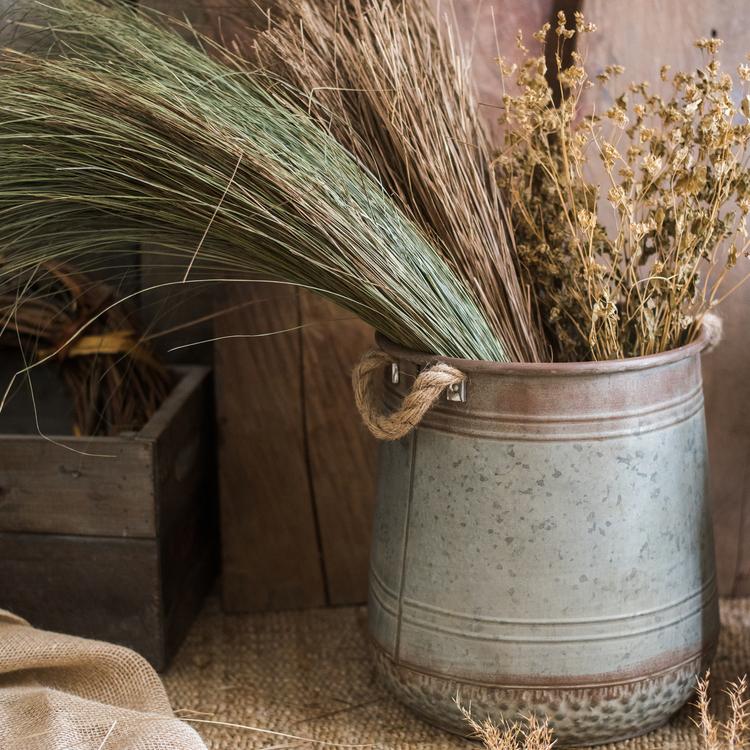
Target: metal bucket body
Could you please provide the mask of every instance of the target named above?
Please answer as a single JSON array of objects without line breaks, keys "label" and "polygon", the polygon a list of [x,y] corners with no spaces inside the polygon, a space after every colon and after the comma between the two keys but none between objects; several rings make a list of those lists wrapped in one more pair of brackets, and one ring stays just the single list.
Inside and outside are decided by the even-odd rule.
[{"label": "metal bucket body", "polygon": [[[616,362],[563,365],[505,365],[447,359],[468,374],[466,403],[440,402],[405,440],[381,445],[378,498],[371,559],[369,621],[378,671],[393,692],[427,720],[458,733],[468,730],[453,701],[456,696],[478,716],[512,719],[531,712],[550,718],[560,745],[602,743],[633,736],[659,726],[689,698],[697,675],[707,666],[718,638],[718,611],[711,521],[707,490],[707,458],[700,363],[700,342],[665,354]],[[386,385],[386,400],[396,405],[427,358],[380,341],[399,360],[400,383]]]}]

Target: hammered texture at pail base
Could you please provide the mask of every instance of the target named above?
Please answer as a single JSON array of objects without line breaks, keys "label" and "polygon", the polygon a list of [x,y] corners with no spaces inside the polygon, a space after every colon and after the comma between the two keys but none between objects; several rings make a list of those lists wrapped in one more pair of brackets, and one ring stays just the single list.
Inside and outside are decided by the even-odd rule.
[{"label": "hammered texture at pail base", "polygon": [[456,698],[478,718],[492,717],[495,722],[532,715],[548,720],[553,729],[557,747],[579,746],[583,740],[588,745],[613,742],[649,732],[664,724],[690,697],[694,690],[697,675],[701,674],[708,660],[699,656],[649,677],[611,685],[545,688],[488,686],[466,683],[420,672],[402,665],[397,665],[376,645],[372,649],[378,675],[388,689],[428,722],[455,734],[466,735],[467,724],[455,703]]},{"label": "hammered texture at pail base", "polygon": [[[618,362],[530,365],[447,360],[467,375],[466,402],[439,401],[407,438],[381,445],[370,576],[368,621],[379,675],[397,698],[429,721],[456,733],[468,732],[453,699],[457,696],[477,715],[512,721],[529,712],[550,720],[560,746],[583,746],[629,738],[662,724],[689,699],[697,677],[709,664],[719,627],[699,342],[672,352]],[[386,404],[396,406],[426,357],[381,342],[399,364],[400,383],[385,383]]]}]

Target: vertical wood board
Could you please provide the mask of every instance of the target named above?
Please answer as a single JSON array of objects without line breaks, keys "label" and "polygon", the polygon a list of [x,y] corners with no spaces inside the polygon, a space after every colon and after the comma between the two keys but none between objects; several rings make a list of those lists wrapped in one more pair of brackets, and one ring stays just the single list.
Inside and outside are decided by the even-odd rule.
[{"label": "vertical wood board", "polygon": [[[304,416],[301,341],[299,331],[259,338],[244,338],[222,341],[215,351],[219,449],[219,478],[222,527],[223,601],[228,611],[239,611],[322,606],[326,599],[303,427]],[[227,295],[233,302],[252,294],[257,304],[215,321],[216,335],[258,334],[298,327],[300,319],[298,291],[270,284],[241,285]]]},{"label": "vertical wood board", "polygon": [[375,495],[375,442],[362,423],[354,404],[351,386],[351,372],[362,353],[373,345],[372,329],[337,306],[307,292],[300,292],[302,320],[309,325],[302,332],[305,427],[312,490],[319,526],[321,547],[330,605],[361,602],[366,600],[370,541]]}]

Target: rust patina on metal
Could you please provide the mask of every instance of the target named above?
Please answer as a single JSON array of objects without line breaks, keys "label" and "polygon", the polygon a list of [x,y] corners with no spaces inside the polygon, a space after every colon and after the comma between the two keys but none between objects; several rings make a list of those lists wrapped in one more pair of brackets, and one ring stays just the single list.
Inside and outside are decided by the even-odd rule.
[{"label": "rust patina on metal", "polygon": [[[697,675],[709,664],[718,636],[718,611],[710,512],[700,358],[702,340],[673,351],[647,357],[610,362],[541,365],[501,364],[445,359],[468,375],[465,402],[441,401],[405,440],[381,445],[378,498],[371,563],[369,620],[377,670],[395,695],[427,719],[455,733],[467,729],[453,701],[457,694],[477,715],[511,719],[532,711],[551,720],[560,746],[602,743],[634,736],[661,725],[689,698]],[[386,382],[386,405],[396,406],[418,369],[436,358],[404,350],[382,339],[378,343],[398,360],[399,383]]]}]

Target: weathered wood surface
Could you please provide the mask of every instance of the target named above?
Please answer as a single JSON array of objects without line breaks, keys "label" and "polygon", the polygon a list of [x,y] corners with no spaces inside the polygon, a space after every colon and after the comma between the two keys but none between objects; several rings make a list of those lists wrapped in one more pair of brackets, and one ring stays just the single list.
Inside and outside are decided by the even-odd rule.
[{"label": "weathered wood surface", "polygon": [[[715,352],[703,358],[719,583],[722,594],[750,595],[750,478],[747,471],[750,455],[750,351],[746,341],[747,321],[750,315],[750,286],[746,286],[723,304],[720,312],[724,322],[724,340]],[[733,72],[750,49],[750,30],[743,21],[748,5],[740,0],[682,2],[678,0],[665,0],[659,3],[642,0],[615,3],[604,0],[585,0],[583,10],[599,30],[588,38],[586,57],[589,72],[596,74],[605,64],[618,63],[626,67],[622,82],[649,80],[654,90],[660,88],[659,69],[662,64],[670,64],[674,70],[695,68],[701,61],[700,52],[691,44],[698,38],[715,36],[724,40],[721,56],[724,68]],[[741,261],[728,278],[728,287],[749,270]]]},{"label": "weathered wood surface", "polygon": [[67,450],[37,435],[0,435],[0,531],[154,538],[158,532],[156,493],[165,502],[178,505],[190,500],[184,489],[196,481],[198,474],[206,472],[207,441],[196,427],[201,424],[206,406],[208,371],[203,367],[188,371],[153,418],[140,433],[130,436],[99,438],[66,436],[55,439],[75,450],[96,455],[87,455]]},{"label": "weathered wood surface", "polygon": [[124,438],[108,439],[105,446],[88,438],[65,437],[64,442],[77,450],[105,454],[112,457],[83,456],[66,450],[37,436],[0,435],[0,531],[8,531],[117,536],[154,537],[156,526],[152,471],[152,452],[148,444]]},{"label": "weathered wood surface", "polygon": [[[156,501],[155,511],[157,536],[163,535],[171,524],[179,523],[184,515],[189,515],[196,504],[196,493],[201,486],[213,501],[216,497],[215,478],[215,435],[212,404],[213,396],[212,379],[208,368],[200,366],[176,368],[182,377],[158,411],[135,437],[135,441],[151,443],[153,454],[153,484]],[[218,503],[208,502],[214,506]]]},{"label": "weathered wood surface", "polygon": [[302,365],[307,445],[312,492],[320,528],[320,541],[330,605],[365,601],[366,595],[371,527],[374,508],[375,462],[376,453],[374,441],[362,424],[353,402],[350,373],[357,360],[373,343],[372,329],[338,307],[309,293],[300,293],[302,321],[308,325],[302,331],[303,360]]},{"label": "weathered wood surface", "polygon": [[81,456],[36,436],[0,436],[0,606],[15,612],[42,628],[113,641],[137,649],[158,668],[165,667],[199,608],[218,568],[218,529],[213,452],[210,380],[207,367],[180,368],[181,378],[158,412],[140,432],[116,438],[58,438],[75,449],[116,456],[112,458]]},{"label": "weathered wood surface", "polygon": [[155,539],[122,539],[45,534],[0,533],[0,605],[43,629],[109,641],[132,648],[144,656],[158,669],[165,668],[178,647],[211,585],[216,569],[213,551],[206,543],[206,520],[193,515],[169,544]]},{"label": "weathered wood surface", "polygon": [[[222,585],[224,606],[231,611],[238,611],[320,606],[327,603],[309,471],[305,420],[302,345],[299,329],[287,333],[259,338],[238,338],[218,342],[215,352],[219,448],[219,475],[222,539]],[[215,321],[216,336],[259,334],[299,327],[301,319],[298,293],[295,289],[269,284],[242,284],[227,297],[232,303],[251,295],[258,303]]]},{"label": "weathered wood surface", "polygon": [[160,618],[158,550],[156,541],[39,534],[0,533],[0,605],[41,628],[110,641],[134,648],[153,662],[158,662],[163,648],[162,628]]}]

